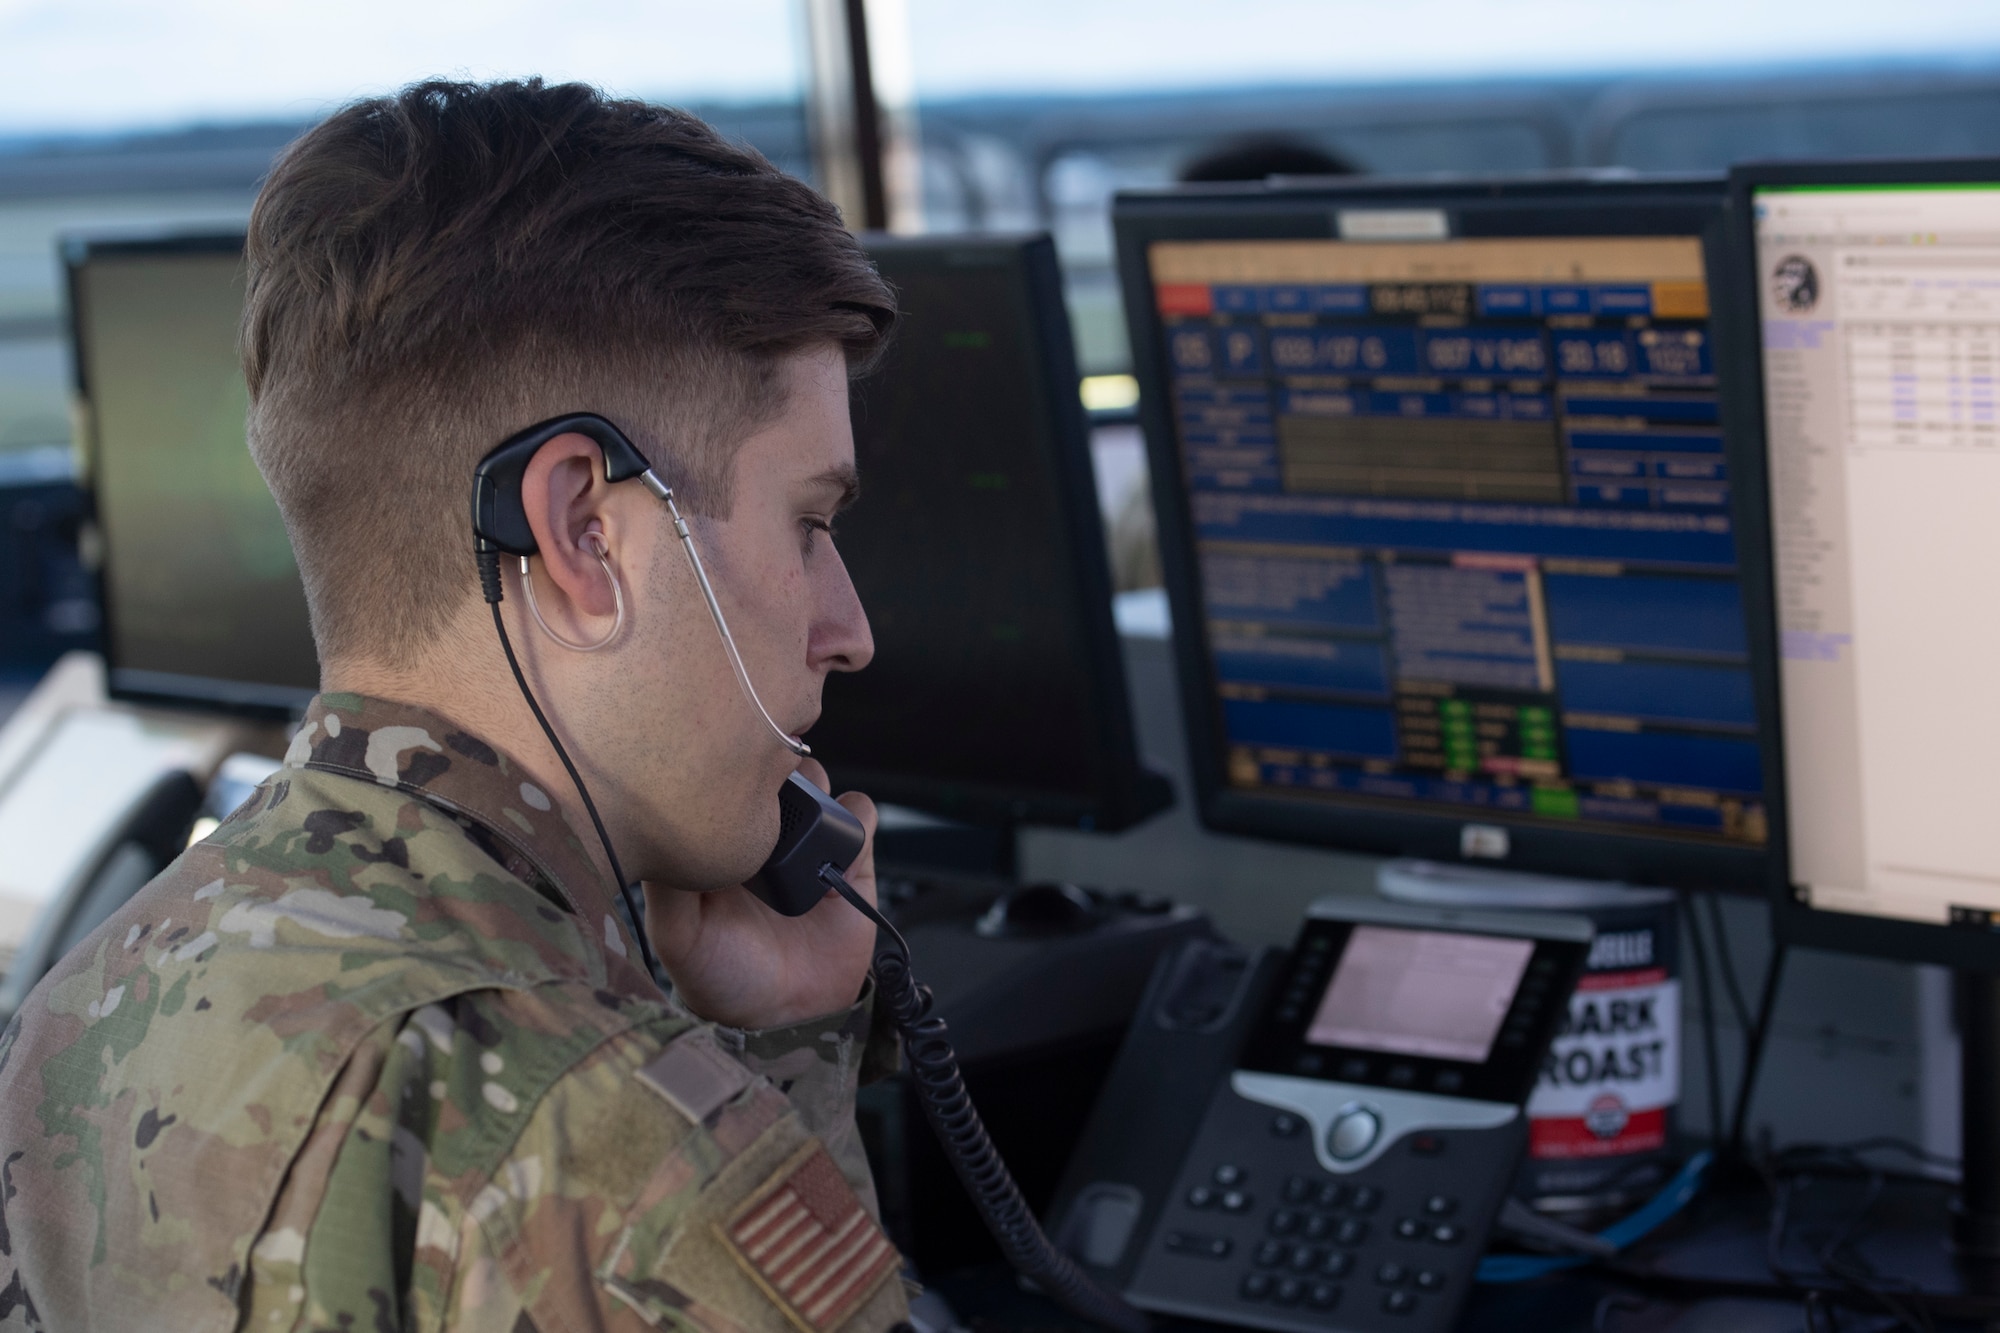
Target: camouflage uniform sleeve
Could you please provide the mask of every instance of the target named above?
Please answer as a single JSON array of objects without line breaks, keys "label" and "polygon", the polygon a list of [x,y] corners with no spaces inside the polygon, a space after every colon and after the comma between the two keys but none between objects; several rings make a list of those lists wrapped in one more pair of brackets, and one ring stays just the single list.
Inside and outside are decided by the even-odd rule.
[{"label": "camouflage uniform sleeve", "polygon": [[874,981],[870,977],[858,1001],[850,1008],[796,1024],[757,1031],[715,1027],[717,1038],[753,1072],[767,1077],[790,1098],[809,1131],[826,1143],[841,1171],[872,1213],[879,1216],[874,1183],[854,1118],[857,1086],[894,1073],[900,1060],[900,1046],[892,1023],[874,1018]]},{"label": "camouflage uniform sleeve", "polygon": [[500,1333],[577,1328],[655,1328],[723,1333],[883,1333],[908,1319],[898,1255],[788,1098],[726,1053],[709,1028],[695,1028],[661,1048],[628,1041],[566,1077],[531,1118],[507,1163],[467,1209],[460,1235],[460,1279],[449,1327]]},{"label": "camouflage uniform sleeve", "polygon": [[[400,1328],[478,1333],[665,1328],[692,1333],[874,1333],[906,1317],[894,1250],[787,1098],[723,1051],[709,1030],[664,1017],[551,1056],[564,1005],[465,997],[416,1011],[362,1045],[337,1080],[251,1254],[241,1328]],[[730,1231],[747,1208],[786,1186],[816,1152],[833,1184],[804,1190],[822,1216],[847,1221],[846,1239],[823,1255],[824,1280],[802,1296],[782,1286],[790,1271],[765,1275]]]}]

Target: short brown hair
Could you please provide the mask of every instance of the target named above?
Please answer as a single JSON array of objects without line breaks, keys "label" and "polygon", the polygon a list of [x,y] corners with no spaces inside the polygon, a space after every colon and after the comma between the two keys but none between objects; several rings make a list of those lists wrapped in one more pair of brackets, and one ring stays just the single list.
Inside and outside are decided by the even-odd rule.
[{"label": "short brown hair", "polygon": [[840,345],[855,368],[877,353],[894,318],[894,300],[832,204],[685,112],[603,96],[587,85],[427,82],[344,108],[294,142],[276,164],[250,216],[243,343],[251,450],[284,515],[302,572],[320,656],[414,662],[476,584],[467,506],[475,462],[510,433],[565,411],[596,411],[620,423],[697,513],[727,509],[734,445],[782,408],[779,360],[815,346]]}]

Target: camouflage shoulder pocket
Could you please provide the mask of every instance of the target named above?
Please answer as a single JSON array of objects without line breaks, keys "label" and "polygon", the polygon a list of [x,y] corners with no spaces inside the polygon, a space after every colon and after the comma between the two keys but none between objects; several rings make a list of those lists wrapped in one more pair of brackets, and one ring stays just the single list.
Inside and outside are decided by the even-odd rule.
[{"label": "camouflage shoulder pocket", "polygon": [[[727,1100],[708,1105],[733,1080],[719,1078],[705,1051],[691,1059],[656,1061],[645,1070],[677,1089],[661,1097],[682,1112],[699,1111],[701,1128],[658,1165],[631,1207],[625,1230],[598,1275],[606,1290],[656,1327],[710,1333],[861,1333],[890,1327],[908,1317],[893,1248],[787,1099],[764,1079],[745,1080]],[[713,1042],[699,1030],[673,1046]]]}]

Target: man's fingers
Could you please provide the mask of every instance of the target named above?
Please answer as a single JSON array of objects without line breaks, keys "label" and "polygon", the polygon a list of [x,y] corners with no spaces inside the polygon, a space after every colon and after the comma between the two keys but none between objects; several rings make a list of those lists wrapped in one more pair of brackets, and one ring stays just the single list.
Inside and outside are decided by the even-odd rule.
[{"label": "man's fingers", "polygon": [[855,865],[862,873],[850,881],[865,900],[872,904],[879,902],[873,867],[873,844],[878,824],[878,812],[875,804],[869,796],[857,791],[851,791],[836,797],[836,801],[861,821],[865,834],[865,840]]},{"label": "man's fingers", "polygon": [[704,895],[677,890],[661,885],[647,883],[642,886],[646,903],[646,929],[661,960],[670,964],[678,961],[694,944],[699,933]]},{"label": "man's fingers", "polygon": [[876,831],[878,822],[877,807],[870,797],[858,791],[850,791],[837,796],[836,801],[859,819],[863,826],[867,836],[871,843]]},{"label": "man's fingers", "polygon": [[[857,791],[851,791],[836,797],[837,802],[859,818],[871,843],[878,823],[877,808],[871,798]],[[830,792],[830,778],[823,766],[815,758],[800,758],[798,771],[822,791]]]}]

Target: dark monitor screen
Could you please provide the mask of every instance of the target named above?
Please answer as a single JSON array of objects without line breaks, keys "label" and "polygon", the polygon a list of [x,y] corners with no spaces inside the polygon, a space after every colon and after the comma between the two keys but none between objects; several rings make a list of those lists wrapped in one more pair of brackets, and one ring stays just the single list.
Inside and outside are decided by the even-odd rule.
[{"label": "dark monitor screen", "polygon": [[1759,374],[1744,390],[1767,451],[1780,665],[1787,863],[1777,877],[1780,930],[1800,942],[1972,968],[2000,969],[2000,851],[1989,832],[2000,804],[2000,695],[1992,679],[2000,654],[2000,617],[1993,613],[1993,571],[2000,568],[2000,289],[2000,161],[1747,167],[1736,174],[1742,254],[1754,279]]},{"label": "dark monitor screen", "polygon": [[237,351],[243,284],[240,235],[149,240],[76,240],[65,243],[74,352],[90,483],[103,544],[102,586],[109,683],[114,695],[280,714],[301,707],[317,687],[318,671],[299,575],[281,516],[246,447],[247,392]]},{"label": "dark monitor screen", "polygon": [[1645,188],[1594,182],[1461,192],[1396,186],[1122,198],[1116,214],[1203,817],[1216,827],[1406,854],[1483,857],[1538,870],[1714,887],[1759,887],[1768,835],[1765,693],[1752,653],[1731,450],[1721,431],[1710,285],[1723,211],[1720,181]]},{"label": "dark monitor screen", "polygon": [[1046,237],[876,238],[868,240],[871,256],[897,292],[903,315],[884,363],[854,386],[852,415],[862,496],[839,524],[837,542],[871,622],[877,653],[867,670],[827,681],[823,715],[808,739],[841,784],[859,786],[880,798],[979,823],[1020,821],[1116,827],[1131,823],[1161,803],[1157,784],[1139,769],[1111,606],[1110,579],[1073,353],[1053,246]]}]

